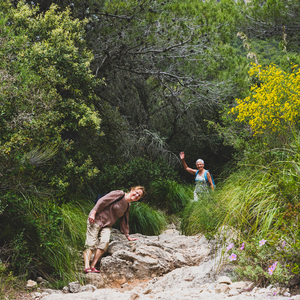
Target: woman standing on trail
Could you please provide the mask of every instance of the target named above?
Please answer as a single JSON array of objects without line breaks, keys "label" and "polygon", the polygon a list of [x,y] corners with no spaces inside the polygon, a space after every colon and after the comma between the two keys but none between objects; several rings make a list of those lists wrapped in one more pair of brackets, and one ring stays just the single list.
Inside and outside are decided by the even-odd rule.
[{"label": "woman standing on trail", "polygon": [[213,181],[211,175],[209,171],[204,169],[204,162],[201,158],[196,161],[196,168],[198,169],[193,169],[188,167],[185,161],[185,155],[183,151],[179,154],[183,166],[185,170],[191,174],[195,175],[195,179],[196,185],[194,192],[194,201],[198,201],[198,194],[205,192],[206,194],[208,191],[208,187],[209,185],[212,190],[214,190],[214,186]]},{"label": "woman standing on trail", "polygon": [[[120,217],[120,230],[130,242],[138,239],[129,237],[129,226],[128,221],[129,217],[130,203],[137,201],[143,197],[145,193],[144,187],[140,186],[136,186],[132,188],[127,194],[120,190],[113,191],[100,198],[89,214],[87,222],[87,229],[84,256],[84,261],[85,265],[84,270],[85,273],[99,273],[100,271],[95,268],[96,265],[99,260],[107,250],[108,248],[110,237],[110,233],[113,225]],[[91,255],[93,250],[95,250],[95,254],[92,262],[90,266]]]}]

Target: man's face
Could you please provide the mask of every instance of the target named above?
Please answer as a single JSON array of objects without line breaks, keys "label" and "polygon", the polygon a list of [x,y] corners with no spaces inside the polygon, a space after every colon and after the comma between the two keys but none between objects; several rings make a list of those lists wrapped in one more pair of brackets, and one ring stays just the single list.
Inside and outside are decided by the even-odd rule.
[{"label": "man's face", "polygon": [[130,196],[130,200],[133,201],[138,201],[143,195],[143,191],[140,189],[136,189],[138,190],[133,190],[129,193],[131,194]]}]

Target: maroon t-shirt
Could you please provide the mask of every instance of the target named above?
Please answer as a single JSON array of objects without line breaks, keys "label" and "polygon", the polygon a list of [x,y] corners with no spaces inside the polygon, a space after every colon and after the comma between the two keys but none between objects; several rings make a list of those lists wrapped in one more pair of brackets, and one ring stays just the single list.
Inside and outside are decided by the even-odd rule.
[{"label": "maroon t-shirt", "polygon": [[[93,209],[96,211],[95,219],[95,223],[99,224],[101,228],[106,227],[110,227],[116,222],[119,217],[120,219],[120,231],[126,235],[130,234],[129,233],[129,223],[128,225],[129,215],[130,204],[125,200],[125,194],[122,190],[117,190],[111,192],[99,199]],[[124,195],[121,199],[117,201],[122,195]]]}]

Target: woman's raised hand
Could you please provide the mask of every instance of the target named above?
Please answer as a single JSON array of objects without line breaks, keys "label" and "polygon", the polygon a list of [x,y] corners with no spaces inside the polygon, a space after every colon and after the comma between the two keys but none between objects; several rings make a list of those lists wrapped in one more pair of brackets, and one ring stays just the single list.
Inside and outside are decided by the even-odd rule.
[{"label": "woman's raised hand", "polygon": [[183,160],[184,158],[185,160],[185,155],[183,151],[181,151],[179,155],[181,157],[179,158]]}]

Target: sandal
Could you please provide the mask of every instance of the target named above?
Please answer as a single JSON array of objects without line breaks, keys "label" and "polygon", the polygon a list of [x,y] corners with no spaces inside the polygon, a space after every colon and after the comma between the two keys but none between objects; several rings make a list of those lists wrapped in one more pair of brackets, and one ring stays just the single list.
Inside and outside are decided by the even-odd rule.
[{"label": "sandal", "polygon": [[90,269],[91,271],[91,272],[95,273],[99,273],[101,272],[94,267]]},{"label": "sandal", "polygon": [[87,268],[83,270],[85,274],[86,273],[87,275],[87,273],[91,273],[92,272],[91,268]]}]

